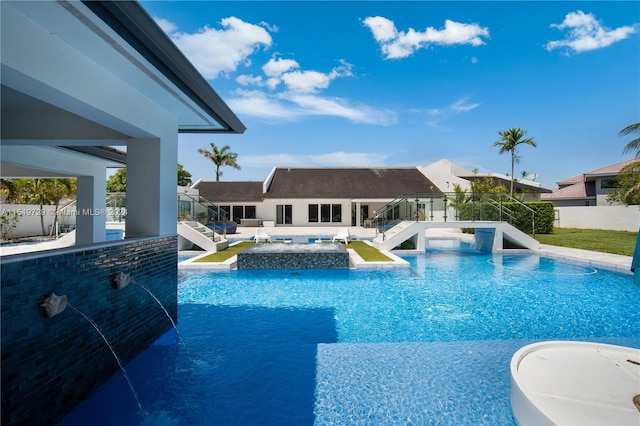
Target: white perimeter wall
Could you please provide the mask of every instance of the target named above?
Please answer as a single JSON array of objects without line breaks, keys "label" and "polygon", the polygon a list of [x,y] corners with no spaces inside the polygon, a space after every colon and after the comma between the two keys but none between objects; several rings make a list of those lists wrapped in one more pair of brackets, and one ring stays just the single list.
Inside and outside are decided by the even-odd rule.
[{"label": "white perimeter wall", "polygon": [[556,207],[556,217],[555,226],[563,228],[596,229],[615,230],[637,232],[640,227],[640,206],[586,206]]},{"label": "white perimeter wall", "polygon": [[[1,204],[1,212],[17,212],[20,216],[16,227],[8,232],[8,238],[13,238],[42,235],[41,226],[41,216],[44,223],[45,233],[49,233],[49,228],[52,223],[55,216],[55,206],[45,204],[41,210],[39,205],[25,204]],[[67,218],[58,218],[61,222]],[[75,224],[75,218],[74,216],[72,223]],[[67,219],[65,223],[70,223]]]}]

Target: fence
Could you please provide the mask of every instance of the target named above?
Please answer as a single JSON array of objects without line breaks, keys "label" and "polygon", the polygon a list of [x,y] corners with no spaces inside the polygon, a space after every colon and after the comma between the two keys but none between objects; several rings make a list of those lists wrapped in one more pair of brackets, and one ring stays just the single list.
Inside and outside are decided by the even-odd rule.
[{"label": "fence", "polygon": [[556,217],[555,226],[563,228],[596,229],[638,232],[640,225],[640,206],[636,205],[632,206],[589,206],[555,207]]}]

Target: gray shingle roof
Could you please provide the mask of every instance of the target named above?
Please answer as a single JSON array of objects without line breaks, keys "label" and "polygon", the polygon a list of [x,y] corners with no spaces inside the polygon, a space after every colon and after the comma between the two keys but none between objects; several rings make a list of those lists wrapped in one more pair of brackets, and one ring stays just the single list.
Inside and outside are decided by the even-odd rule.
[{"label": "gray shingle roof", "polygon": [[200,196],[209,201],[218,203],[225,202],[261,202],[263,198],[262,189],[264,183],[257,181],[231,182],[212,182],[202,181],[197,186]]},{"label": "gray shingle roof", "polygon": [[277,168],[267,192],[264,198],[349,198],[394,199],[412,193],[440,193],[434,184],[416,168]]}]

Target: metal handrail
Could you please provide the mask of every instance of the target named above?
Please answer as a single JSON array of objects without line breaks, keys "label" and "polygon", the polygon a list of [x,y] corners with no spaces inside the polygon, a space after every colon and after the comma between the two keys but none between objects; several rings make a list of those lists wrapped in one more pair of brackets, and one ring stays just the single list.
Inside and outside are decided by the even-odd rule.
[{"label": "metal handrail", "polygon": [[[443,215],[442,219],[446,222],[448,219],[448,207],[447,203],[456,202],[460,194],[453,192],[448,193],[411,193],[398,198],[387,204],[383,207],[375,211],[371,221],[377,224],[376,228],[383,233],[384,239],[384,232],[389,226],[387,216],[389,211],[393,211],[397,206],[407,203],[430,200],[431,204],[430,213],[430,221],[434,220],[434,210],[433,202],[439,200],[444,201],[444,206],[441,206]],[[472,210],[471,221],[477,220],[474,206],[477,201],[481,202],[480,207],[480,221],[484,215],[483,210],[485,204],[497,210],[501,222],[504,218],[512,224],[516,219],[516,215],[515,210],[504,205],[505,202],[515,203],[531,213],[532,217],[532,234],[535,234],[535,217],[536,211],[517,199],[512,197],[505,193],[489,194],[491,193],[470,193],[466,194],[461,204],[472,203]],[[402,220],[418,220],[418,215],[416,210],[416,218],[410,217],[406,214],[404,219],[400,218]],[[382,231],[379,225],[382,224]]]},{"label": "metal handrail", "polygon": [[214,227],[213,231],[215,232],[215,222],[219,222],[222,221],[223,225],[223,237],[226,237],[226,225],[229,220],[229,214],[230,213],[203,197],[199,196],[197,198],[185,192],[178,194],[178,197],[184,196],[188,198],[193,202],[198,205],[206,209],[208,216],[214,220]]}]

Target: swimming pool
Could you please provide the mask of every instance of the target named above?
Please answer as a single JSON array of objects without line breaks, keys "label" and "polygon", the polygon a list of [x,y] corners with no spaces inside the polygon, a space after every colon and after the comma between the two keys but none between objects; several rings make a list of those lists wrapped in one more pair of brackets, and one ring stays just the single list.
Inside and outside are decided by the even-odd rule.
[{"label": "swimming pool", "polygon": [[248,270],[219,273],[179,271],[179,329],[185,345],[171,331],[125,367],[141,400],[144,412],[140,414],[123,377],[119,373],[63,420],[62,424],[365,424],[514,424],[509,403],[509,361],[514,352],[532,341],[557,339],[586,340],[640,347],[640,287],[634,285],[630,276],[529,255],[484,254],[468,249],[434,251],[425,256],[406,257],[412,265],[411,269],[375,271],[309,270]]}]

